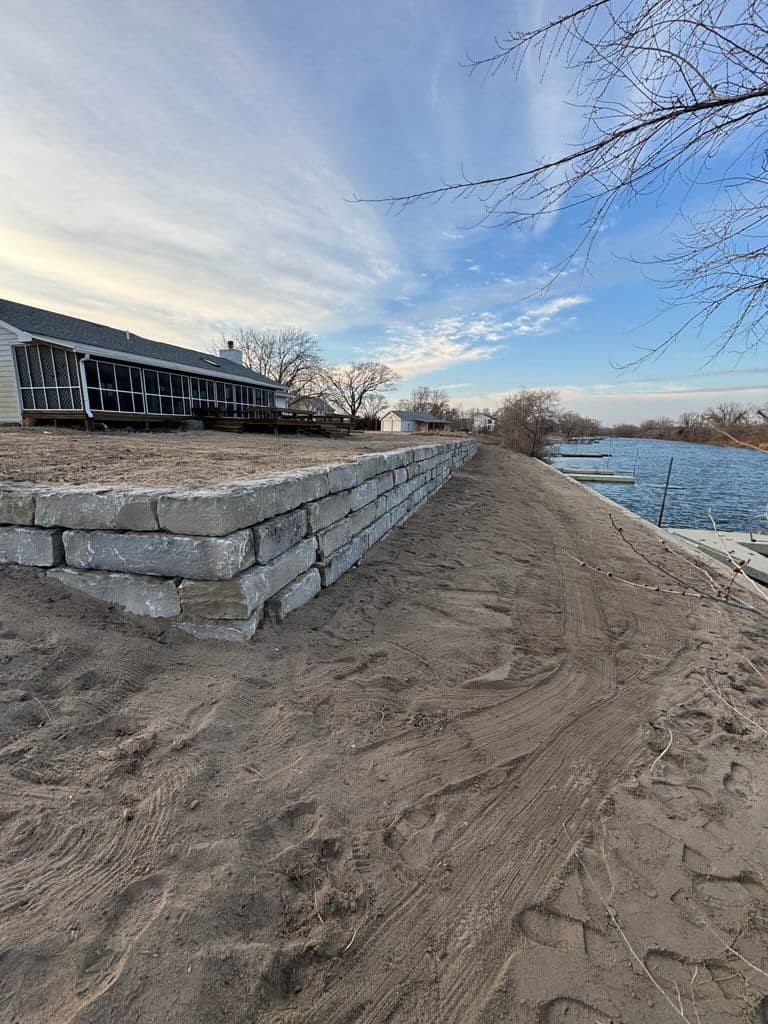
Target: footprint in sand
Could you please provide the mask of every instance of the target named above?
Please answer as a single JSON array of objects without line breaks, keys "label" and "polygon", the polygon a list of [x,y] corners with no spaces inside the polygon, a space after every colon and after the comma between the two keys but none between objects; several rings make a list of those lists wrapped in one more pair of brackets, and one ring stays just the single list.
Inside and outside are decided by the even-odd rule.
[{"label": "footprint in sand", "polygon": [[539,1019],[546,1024],[608,1024],[614,1018],[579,1000],[565,997],[558,997],[546,1003],[542,1008]]},{"label": "footprint in sand", "polygon": [[730,793],[743,799],[747,799],[753,794],[752,773],[746,766],[734,761],[732,762],[729,770],[724,777],[723,782],[724,788]]},{"label": "footprint in sand", "polygon": [[115,982],[120,975],[130,951],[163,910],[165,903],[165,893],[160,875],[152,875],[132,882],[117,895],[103,928],[84,950],[79,972],[76,993],[87,1006],[105,993]]},{"label": "footprint in sand", "polygon": [[518,920],[523,934],[534,943],[552,948],[585,952],[584,928],[581,922],[544,909],[532,908],[523,911]]}]

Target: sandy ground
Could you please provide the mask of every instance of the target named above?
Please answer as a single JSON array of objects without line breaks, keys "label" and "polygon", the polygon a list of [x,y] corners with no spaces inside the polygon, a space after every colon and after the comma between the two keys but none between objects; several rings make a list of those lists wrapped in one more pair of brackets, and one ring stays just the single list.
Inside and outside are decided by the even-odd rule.
[{"label": "sandy ground", "polygon": [[[371,552],[360,568],[250,647],[205,644],[119,614],[18,570],[0,572],[0,1019],[6,1024],[161,1024],[529,1024],[768,1021],[766,682],[766,624],[723,608],[621,585],[583,570],[566,552],[600,560],[637,581],[656,582],[656,573],[610,530],[607,507],[590,493],[537,464],[486,448],[423,509]],[[634,541],[655,553],[656,538],[626,519]]]},{"label": "sandy ground", "polygon": [[459,435],[357,432],[332,438],[258,433],[234,434],[219,431],[134,433],[122,431],[88,433],[74,429],[22,428],[0,428],[0,481],[72,484],[87,483],[165,485],[205,485],[247,479],[318,464],[349,461],[363,454],[437,441]]}]

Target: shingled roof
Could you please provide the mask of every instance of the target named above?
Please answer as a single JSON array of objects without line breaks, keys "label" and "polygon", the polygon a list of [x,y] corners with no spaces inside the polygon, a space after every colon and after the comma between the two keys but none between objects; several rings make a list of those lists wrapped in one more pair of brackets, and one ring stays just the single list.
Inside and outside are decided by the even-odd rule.
[{"label": "shingled roof", "polygon": [[122,353],[137,360],[149,358],[185,367],[211,376],[219,373],[237,377],[250,382],[280,388],[279,384],[256,372],[231,360],[196,350],[160,342],[126,331],[98,324],[85,320],[0,298],[0,320],[30,335],[87,347]]},{"label": "shingled roof", "polygon": [[389,410],[392,414],[404,419],[417,422],[432,423],[445,423],[446,420],[436,417],[429,413],[410,410]]}]

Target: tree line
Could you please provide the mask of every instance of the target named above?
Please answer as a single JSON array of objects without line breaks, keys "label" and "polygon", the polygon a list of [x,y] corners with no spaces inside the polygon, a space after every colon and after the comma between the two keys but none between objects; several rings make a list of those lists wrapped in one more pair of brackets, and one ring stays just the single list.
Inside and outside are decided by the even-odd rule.
[{"label": "tree line", "polygon": [[768,450],[768,411],[733,401],[722,401],[701,412],[689,411],[681,413],[676,419],[665,417],[644,420],[639,424],[621,423],[611,427],[602,426],[598,420],[561,408],[559,393],[553,389],[530,389],[524,388],[504,400],[498,414],[499,438],[505,446],[522,454],[541,458],[551,440],[572,440],[576,437],[602,435],[734,445],[751,445]]},{"label": "tree line", "polygon": [[673,440],[720,444],[748,444],[768,447],[768,413],[758,407],[746,405],[733,401],[722,401],[701,412],[685,411],[676,418],[662,417],[647,419],[638,424],[621,423],[609,428],[602,428],[601,432],[615,436]]}]

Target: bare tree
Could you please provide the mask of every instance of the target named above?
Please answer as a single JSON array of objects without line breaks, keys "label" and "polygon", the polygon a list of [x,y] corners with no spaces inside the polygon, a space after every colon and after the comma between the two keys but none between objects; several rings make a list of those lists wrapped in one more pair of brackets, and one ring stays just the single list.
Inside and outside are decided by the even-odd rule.
[{"label": "bare tree", "polygon": [[523,388],[505,400],[501,407],[499,415],[499,427],[501,439],[504,446],[525,455],[541,458],[545,450],[547,435],[557,425],[559,393],[552,389],[527,389]]},{"label": "bare tree", "polygon": [[571,410],[563,410],[558,414],[556,429],[567,440],[575,437],[594,436],[602,430],[598,420],[583,415]]},{"label": "bare tree", "polygon": [[510,31],[487,56],[469,60],[468,69],[493,75],[507,67],[515,74],[537,62],[543,75],[563,63],[574,81],[570,99],[581,127],[579,141],[529,167],[514,168],[375,201],[405,208],[419,199],[474,195],[482,201],[485,219],[505,226],[530,226],[556,211],[581,213],[584,232],[575,252],[588,258],[593,242],[613,209],[651,195],[657,200],[671,184],[684,186],[679,206],[685,226],[668,253],[658,255],[676,308],[688,303],[680,328],[641,356],[641,360],[666,347],[686,326],[704,327],[715,314],[724,328],[713,345],[717,352],[737,343],[744,349],[764,341],[768,276],[768,174],[765,163],[765,136],[768,129],[768,8],[755,0],[589,0],[530,30]]},{"label": "bare tree", "polygon": [[321,377],[325,394],[333,403],[354,420],[358,417],[365,402],[381,396],[393,388],[399,376],[392,368],[380,362],[368,361],[336,366],[324,366]]},{"label": "bare tree", "polygon": [[418,386],[413,389],[406,408],[415,411],[428,413],[438,418],[446,419],[450,406],[448,394],[444,391],[438,388],[427,386]]},{"label": "bare tree", "polygon": [[752,412],[750,408],[733,401],[723,401],[714,406],[709,408],[703,413],[703,418],[706,422],[723,431],[730,431],[737,427],[748,425],[752,418]]},{"label": "bare tree", "polygon": [[322,394],[321,371],[323,360],[318,340],[310,331],[295,327],[288,327],[277,330],[250,327],[240,328],[221,338],[222,347],[231,339],[242,353],[245,366],[285,386],[294,397],[318,396]]}]

